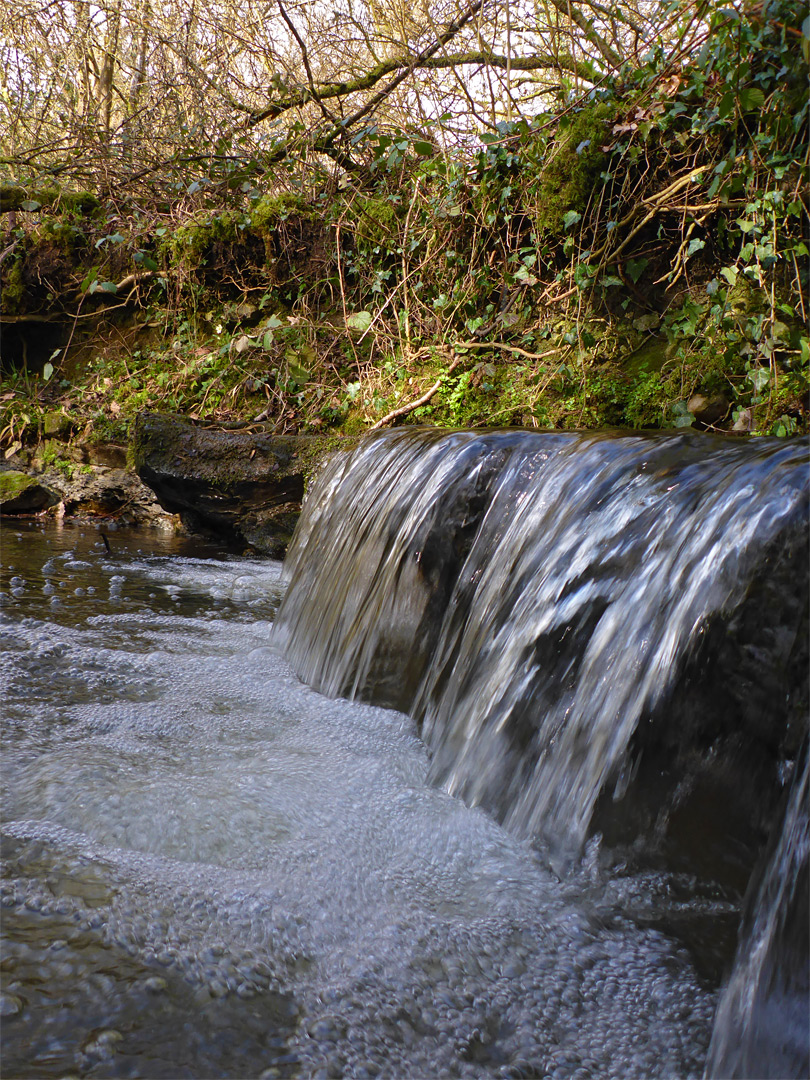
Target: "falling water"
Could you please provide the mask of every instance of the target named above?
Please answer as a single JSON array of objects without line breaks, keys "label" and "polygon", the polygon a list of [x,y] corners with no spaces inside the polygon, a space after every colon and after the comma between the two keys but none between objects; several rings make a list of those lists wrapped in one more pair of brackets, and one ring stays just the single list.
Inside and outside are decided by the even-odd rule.
[{"label": "falling water", "polygon": [[[684,673],[706,663],[704,641],[713,635],[736,641],[747,658],[731,678],[746,683],[758,645],[771,637],[772,597],[763,592],[766,582],[800,596],[805,563],[808,447],[771,440],[753,447],[691,436],[599,437],[520,433],[454,433],[408,432],[389,434],[335,458],[312,493],[285,569],[291,583],[275,631],[300,676],[326,694],[364,697],[409,710],[422,720],[422,733],[432,753],[432,776],[453,793],[495,811],[516,834],[582,845],[599,795],[609,783],[622,787],[629,745],[641,722],[651,726],[689,684]],[[730,698],[755,728],[781,710],[783,723],[807,702],[797,691],[803,604],[779,599],[779,638],[766,659],[783,676],[781,699],[767,701],[755,690]],[[756,608],[761,641],[745,639],[746,606]]]},{"label": "falling water", "polygon": [[706,1075],[724,1080],[743,1078],[800,1077],[810,1076],[810,1054],[808,1050],[808,995],[810,988],[808,937],[810,933],[810,910],[808,906],[810,863],[810,763],[806,744],[787,797],[784,819],[778,823],[773,848],[760,876],[754,876],[743,921],[738,959],[719,1005]]}]

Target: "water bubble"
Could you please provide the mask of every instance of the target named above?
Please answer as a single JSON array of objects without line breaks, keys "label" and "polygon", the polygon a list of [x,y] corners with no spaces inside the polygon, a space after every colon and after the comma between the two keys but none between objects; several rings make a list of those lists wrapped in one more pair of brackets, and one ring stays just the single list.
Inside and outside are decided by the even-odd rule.
[{"label": "water bubble", "polygon": [[9,1018],[20,1014],[23,1010],[23,1003],[20,997],[12,994],[2,993],[0,996],[0,1017]]}]

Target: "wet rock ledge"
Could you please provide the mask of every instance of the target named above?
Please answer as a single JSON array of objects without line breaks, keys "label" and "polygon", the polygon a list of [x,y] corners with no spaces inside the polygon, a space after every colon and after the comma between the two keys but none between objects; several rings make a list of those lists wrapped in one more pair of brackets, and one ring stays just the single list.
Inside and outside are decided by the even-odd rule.
[{"label": "wet rock ledge", "polygon": [[155,493],[164,510],[179,515],[187,529],[215,535],[231,542],[243,541],[263,553],[279,558],[284,554],[299,515],[307,477],[331,446],[329,440],[319,436],[276,435],[270,425],[218,425],[169,414],[145,413],[136,418],[130,455],[138,475]]}]

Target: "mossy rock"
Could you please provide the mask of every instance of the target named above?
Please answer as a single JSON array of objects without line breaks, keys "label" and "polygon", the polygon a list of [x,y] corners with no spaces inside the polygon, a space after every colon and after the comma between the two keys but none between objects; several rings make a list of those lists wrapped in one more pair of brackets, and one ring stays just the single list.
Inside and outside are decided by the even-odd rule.
[{"label": "mossy rock", "polygon": [[140,478],[152,488],[164,509],[180,515],[191,530],[212,533],[232,542],[241,540],[274,557],[282,556],[289,542],[301,506],[307,478],[339,440],[321,436],[276,435],[261,424],[234,429],[213,425],[202,426],[184,417],[170,414],[142,413],[134,423],[130,459]]},{"label": "mossy rock", "polygon": [[316,218],[321,216],[300,195],[285,192],[279,195],[266,195],[259,199],[252,208],[249,215],[251,227],[262,236],[271,232],[290,217]]},{"label": "mossy rock", "polygon": [[0,471],[0,514],[5,515],[35,513],[45,509],[59,502],[59,496],[32,476],[15,470]]},{"label": "mossy rock", "polygon": [[546,162],[542,165],[537,193],[537,225],[555,234],[565,231],[565,214],[571,211],[584,212],[601,172],[606,166],[609,157],[601,148],[608,140],[608,121],[613,113],[611,107],[603,102],[588,107],[573,115],[569,123],[560,129],[553,143],[546,152]]},{"label": "mossy rock", "polygon": [[3,275],[2,290],[2,311],[7,314],[15,314],[20,311],[25,291],[22,258],[18,258],[12,262],[7,272]]}]

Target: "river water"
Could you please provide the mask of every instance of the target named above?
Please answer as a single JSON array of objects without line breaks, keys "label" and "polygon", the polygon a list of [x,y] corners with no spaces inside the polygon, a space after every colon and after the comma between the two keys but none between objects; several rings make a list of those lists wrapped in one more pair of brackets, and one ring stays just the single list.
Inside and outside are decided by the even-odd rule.
[{"label": "river water", "polygon": [[323,696],[301,683],[271,643],[271,627],[285,588],[278,562],[192,549],[154,534],[109,533],[109,553],[95,529],[4,525],[0,617],[4,704],[3,789],[3,1077],[479,1077],[628,1078],[701,1076],[717,999],[719,961],[671,929],[685,913],[711,926],[735,916],[734,897],[700,889],[689,875],[635,870],[591,841],[581,865],[561,877],[527,841],[429,781],[429,755],[412,719],[400,712]]}]

